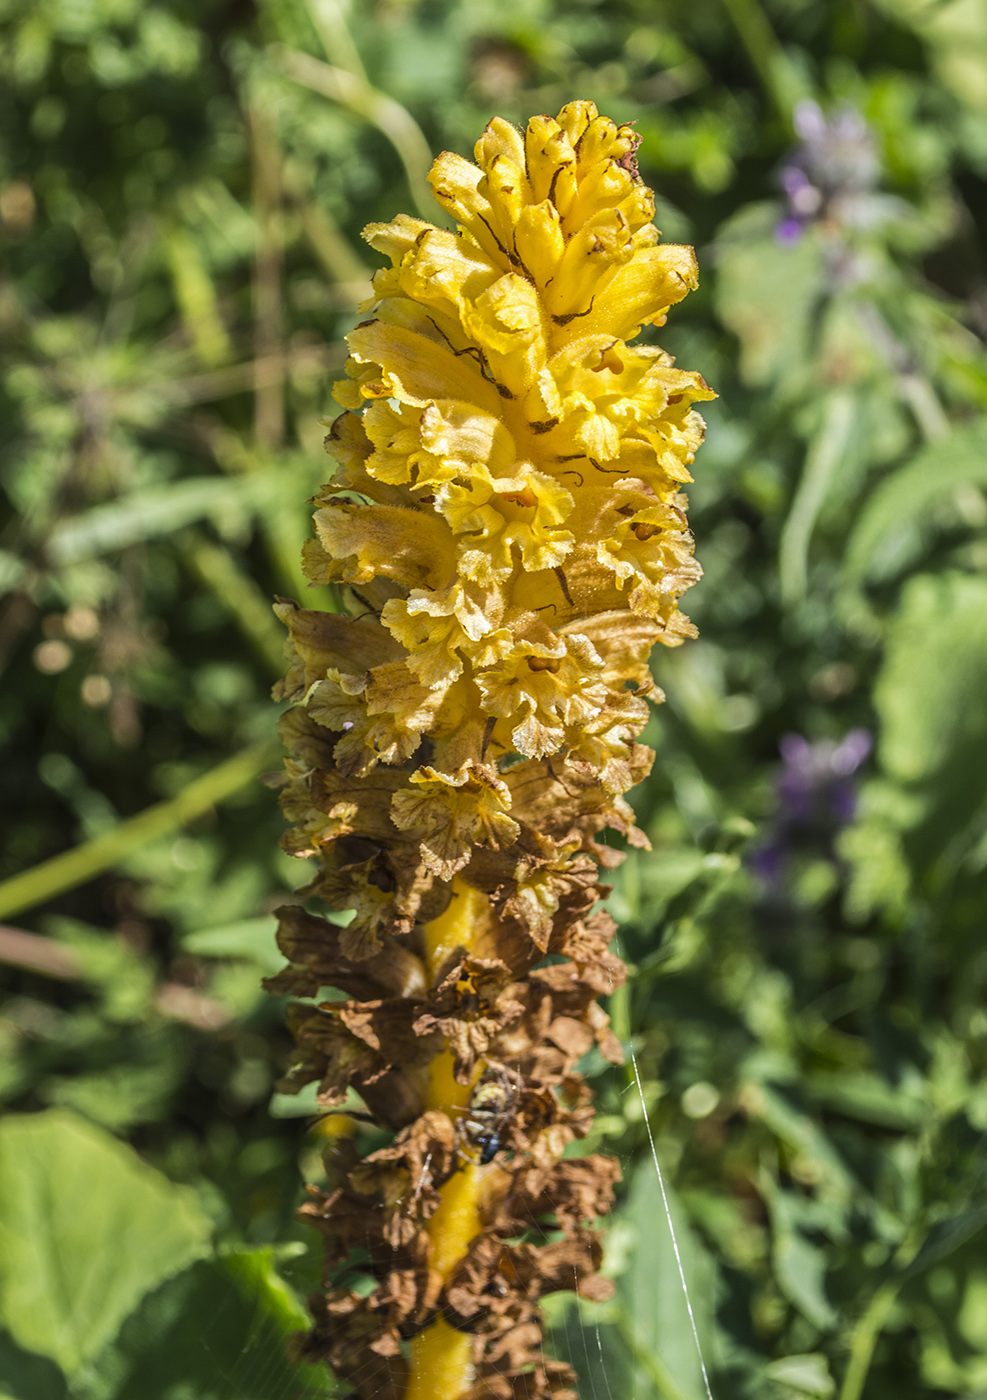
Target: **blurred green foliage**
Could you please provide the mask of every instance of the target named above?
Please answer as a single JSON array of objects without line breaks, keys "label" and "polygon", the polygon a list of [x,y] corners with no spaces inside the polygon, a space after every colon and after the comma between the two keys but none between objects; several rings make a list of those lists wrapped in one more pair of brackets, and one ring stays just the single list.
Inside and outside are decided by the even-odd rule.
[{"label": "blurred green foliage", "polygon": [[[310,496],[326,474],[320,420],[375,259],[358,238],[362,224],[421,206],[429,151],[468,148],[493,112],[519,121],[585,96],[618,120],[635,120],[666,237],[697,244],[704,281],[659,338],[719,390],[690,500],[705,580],[690,598],[702,639],[656,661],[668,701],[650,726],[659,759],[635,801],[654,851],[630,853],[610,901],[634,976],[609,1009],[635,1064],[620,1072],[589,1061],[601,1111],[590,1147],[620,1153],[626,1181],[607,1247],[617,1298],[603,1307],[556,1301],[552,1343],[579,1370],[584,1396],[702,1400],[703,1384],[677,1265],[680,1255],[716,1400],[887,1399],[987,1394],[987,1008],[987,427],[987,2],[979,0],[307,0],[161,0],[5,0],[0,6],[0,305],[3,522],[0,528],[0,696],[6,829],[1,861],[0,1398],[17,1400],[267,1400],[327,1394],[327,1379],[283,1359],[320,1262],[292,1215],[319,1156],[301,1104],[273,1093],[287,1050],[282,1007],[257,989],[278,962],[271,911],[306,875],[277,850],[281,821],[255,774],[277,764],[269,686],[281,663],[274,594],[315,599],[298,571]],[[677,1230],[669,1235],[646,1114]]]}]

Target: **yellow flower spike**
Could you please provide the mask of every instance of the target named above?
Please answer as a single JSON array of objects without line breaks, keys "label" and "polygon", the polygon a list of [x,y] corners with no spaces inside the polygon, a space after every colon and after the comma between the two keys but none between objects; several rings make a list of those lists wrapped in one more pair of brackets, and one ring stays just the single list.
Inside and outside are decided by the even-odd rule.
[{"label": "yellow flower spike", "polygon": [[[328,1105],[355,1089],[393,1140],[365,1156],[333,1157],[329,1187],[303,1209],[327,1239],[328,1274],[342,1278],[351,1245],[372,1262],[371,1291],[334,1287],[320,1304],[304,1352],[326,1359],[363,1400],[473,1400],[500,1392],[547,1400],[572,1383],[567,1368],[542,1354],[537,1299],[564,1270],[585,1297],[605,1296],[591,1219],[608,1211],[617,1170],[609,1158],[566,1155],[592,1118],[576,1064],[592,1045],[615,1061],[621,1054],[596,997],[620,984],[624,968],[607,947],[613,926],[593,906],[600,894],[599,871],[622,858],[599,834],[610,828],[646,848],[624,794],[648,772],[653,754],[638,741],[656,699],[648,658],[655,643],[674,647],[696,633],[678,603],[699,576],[682,492],[705,428],[694,406],[713,393],[656,346],[628,344],[645,325],[658,325],[698,280],[693,250],[659,242],[652,194],[637,174],[635,132],[577,101],[518,130],[496,118],[476,142],[474,160],[440,154],[430,178],[437,201],[459,224],[455,233],[404,215],[368,227],[364,236],[391,264],[376,273],[336,396],[343,408],[326,441],[340,468],[321,493],[304,569],[315,583],[343,583],[350,617],[278,604],[291,636],[289,672],[276,693],[294,706],[280,722],[290,756],[281,785],[289,851],[320,862],[307,894],[357,914],[347,930],[298,910],[282,914],[281,944],[291,962],[271,987],[308,998],[292,1016],[299,1052],[284,1088],[315,1082]],[[525,1233],[553,1200],[559,1230],[543,1268]],[[338,986],[346,1000],[316,1004],[324,986]]]}]

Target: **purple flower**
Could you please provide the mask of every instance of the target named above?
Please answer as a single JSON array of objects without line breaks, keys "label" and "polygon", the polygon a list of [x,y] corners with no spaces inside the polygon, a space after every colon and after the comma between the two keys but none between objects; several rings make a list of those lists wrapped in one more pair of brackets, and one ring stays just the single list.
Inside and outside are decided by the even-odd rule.
[{"label": "purple flower", "polygon": [[776,785],[780,806],[779,816],[788,824],[800,824],[832,818],[839,827],[845,825],[853,818],[856,802],[856,789],[850,778],[868,755],[872,746],[872,737],[867,730],[853,729],[838,745],[828,740],[811,743],[799,734],[788,734],[781,740],[780,748],[784,765]]},{"label": "purple flower", "polygon": [[785,197],[786,215],[774,231],[779,242],[793,242],[808,225],[820,219],[844,229],[871,227],[889,215],[892,202],[876,192],[882,170],[874,135],[860,113],[846,103],[827,116],[813,100],[800,101],[794,113],[794,124],[801,141],[786,158],[778,174],[778,182]]},{"label": "purple flower", "polygon": [[857,803],[856,773],[870,753],[873,741],[870,732],[858,728],[850,731],[839,743],[824,739],[813,743],[797,733],[785,735],[780,744],[783,765],[776,781],[777,810],[766,831],[766,838],[752,852],[750,866],[770,888],[781,885],[790,858],[801,852],[832,859],[834,839],[838,832],[852,821]]},{"label": "purple flower", "polygon": [[775,237],[778,242],[784,244],[790,244],[795,242],[801,237],[804,227],[803,223],[794,218],[787,218],[780,221],[775,228]]}]

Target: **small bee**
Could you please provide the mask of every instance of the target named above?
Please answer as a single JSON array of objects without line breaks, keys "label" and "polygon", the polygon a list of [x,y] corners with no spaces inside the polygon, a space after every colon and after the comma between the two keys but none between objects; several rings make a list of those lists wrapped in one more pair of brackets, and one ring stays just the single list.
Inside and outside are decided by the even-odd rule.
[{"label": "small bee", "polygon": [[477,1164],[481,1166],[488,1165],[502,1148],[502,1135],[517,1107],[519,1080],[499,1066],[493,1078],[484,1077],[474,1091],[461,1126],[462,1136],[468,1146],[475,1151]]}]

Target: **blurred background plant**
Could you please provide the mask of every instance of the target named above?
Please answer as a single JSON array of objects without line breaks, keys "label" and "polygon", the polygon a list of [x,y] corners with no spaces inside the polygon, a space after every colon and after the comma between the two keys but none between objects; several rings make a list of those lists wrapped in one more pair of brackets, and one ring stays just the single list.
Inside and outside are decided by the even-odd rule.
[{"label": "blurred background plant", "polygon": [[268,1400],[333,1393],[330,1380],[283,1360],[319,1263],[292,1215],[327,1134],[364,1129],[347,1119],[308,1129],[310,1105],[274,1091],[287,1051],[282,1006],[259,992],[259,978],[279,965],[270,911],[307,876],[276,848],[282,822],[257,775],[277,763],[269,685],[282,666],[274,594],[319,605],[297,565],[311,495],[327,473],[320,420],[375,259],[358,237],[366,221],[426,207],[430,152],[457,149],[495,112],[519,121],[578,96],[637,126],[665,237],[697,244],[704,283],[658,338],[719,389],[691,503],[706,579],[691,597],[702,640],[658,659],[668,701],[650,726],[659,759],[636,804],[655,848],[620,867],[610,902],[634,976],[609,1009],[641,1076],[592,1064],[602,1113],[588,1148],[618,1152],[626,1180],[607,1248],[618,1296],[603,1307],[558,1301],[554,1345],[580,1371],[583,1395],[700,1400],[703,1389],[644,1121],[650,1119],[716,1400],[987,1394],[986,926],[987,918],[987,2],[979,0],[402,0],[204,0],[6,0],[0,8],[0,338],[3,344],[0,652],[5,811],[0,928],[0,1396],[13,1400]]}]

